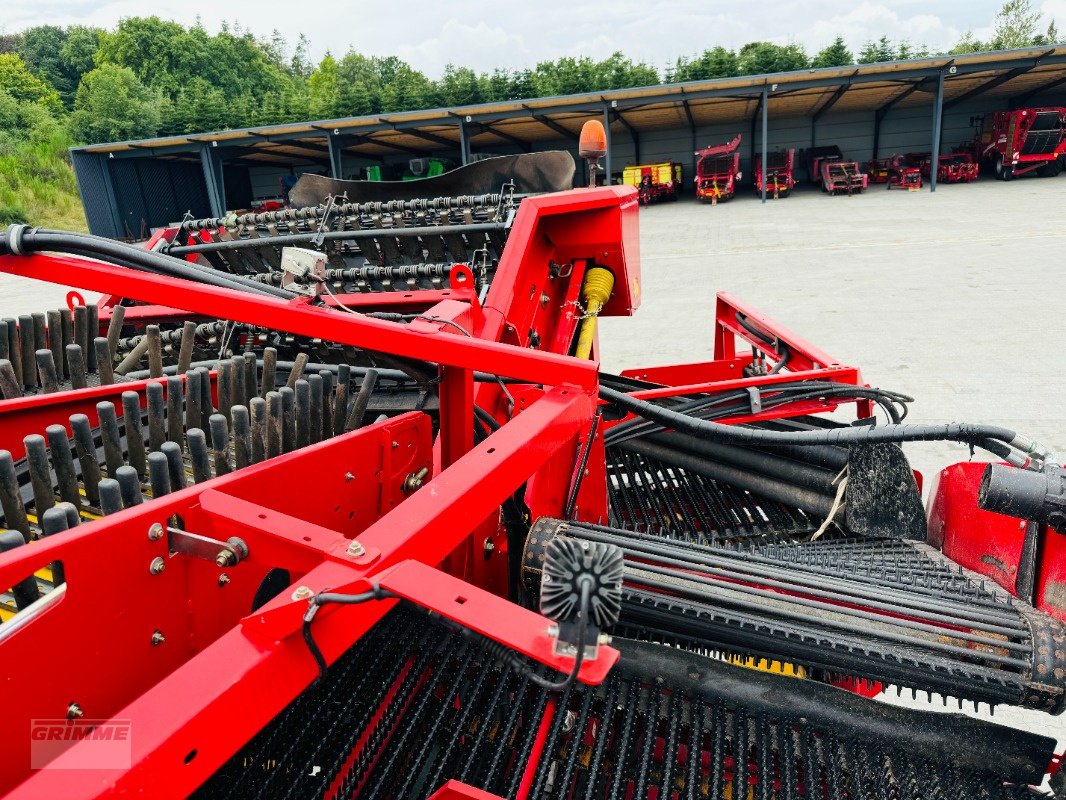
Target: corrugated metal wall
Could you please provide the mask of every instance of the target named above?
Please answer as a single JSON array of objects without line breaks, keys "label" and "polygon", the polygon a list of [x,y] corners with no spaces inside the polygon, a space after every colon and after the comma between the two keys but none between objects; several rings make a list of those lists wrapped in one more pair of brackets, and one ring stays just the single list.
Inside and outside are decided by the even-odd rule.
[{"label": "corrugated metal wall", "polygon": [[111,238],[132,239],[145,238],[150,229],[181,220],[187,212],[196,217],[209,216],[210,210],[202,170],[199,163],[161,160],[153,157],[110,159],[103,155],[74,151],[72,160],[90,232]]}]

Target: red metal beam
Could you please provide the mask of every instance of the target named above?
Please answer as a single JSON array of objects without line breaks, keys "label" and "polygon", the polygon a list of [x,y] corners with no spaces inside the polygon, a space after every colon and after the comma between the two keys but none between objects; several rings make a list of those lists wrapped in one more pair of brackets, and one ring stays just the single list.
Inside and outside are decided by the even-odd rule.
[{"label": "red metal beam", "polygon": [[567,357],[516,348],[490,341],[419,333],[399,324],[309,305],[305,299],[287,302],[123,268],[89,260],[55,256],[34,255],[0,257],[0,272],[181,308],[194,313],[237,321],[409,358],[435,361],[444,365],[480,370],[533,382],[554,385],[571,384],[591,393],[598,386],[595,365]]}]

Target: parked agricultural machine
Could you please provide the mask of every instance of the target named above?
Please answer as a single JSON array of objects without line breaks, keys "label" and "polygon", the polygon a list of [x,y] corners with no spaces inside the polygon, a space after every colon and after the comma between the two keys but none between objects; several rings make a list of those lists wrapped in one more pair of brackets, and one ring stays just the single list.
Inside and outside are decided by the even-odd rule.
[{"label": "parked agricultural machine", "polygon": [[[1054,739],[957,714],[887,705],[872,697],[884,684],[980,703],[1062,712],[1066,699],[1062,468],[1017,432],[983,424],[903,424],[908,396],[868,386],[860,372],[725,293],[717,297],[711,362],[601,373],[597,317],[633,314],[641,300],[637,190],[615,186],[523,195],[507,180],[491,193],[435,196],[435,187],[461,185],[460,172],[396,187],[394,200],[366,199],[383,185],[313,180],[292,194],[322,200],[306,208],[182,222],[140,248],[86,235],[10,226],[0,239],[0,272],[105,293],[101,303],[0,320],[0,583],[3,587],[0,790],[15,798],[180,797],[491,798],[803,798],[1030,798],[1055,764]],[[959,464],[942,472],[928,520],[901,443],[944,439],[991,451],[1004,465]],[[562,183],[565,154],[550,154],[548,174]]]},{"label": "parked agricultural machine", "polygon": [[696,152],[697,162],[695,184],[697,198],[702,201],[709,201],[714,205],[720,200],[728,200],[735,195],[737,183],[741,180],[739,145],[742,139],[739,133],[734,139],[726,143],[705,148]]},{"label": "parked agricultural machine", "polygon": [[[971,183],[978,177],[979,167],[969,152],[954,152],[939,155],[937,174],[937,183]],[[904,157],[907,164],[920,170],[923,179],[929,180],[931,176],[931,153],[909,153]]]},{"label": "parked agricultural machine", "polygon": [[822,190],[831,195],[842,193],[850,195],[864,192],[868,186],[869,176],[860,169],[858,162],[828,158],[819,159]]},{"label": "parked agricultural machine", "polygon": [[1062,172],[1063,156],[1066,151],[1066,107],[1039,107],[996,112],[970,120],[977,130],[974,140],[957,149],[969,152],[976,163],[988,166],[1000,180],[1008,180],[1035,171],[1042,177],[1054,177]]},{"label": "parked agricultural machine", "polygon": [[656,164],[629,166],[625,167],[622,174],[622,184],[636,188],[641,203],[646,206],[661,200],[676,200],[681,189],[683,177],[682,172],[682,165],[676,162],[669,161]]},{"label": "parked agricultural machine", "polygon": [[766,193],[774,199],[788,196],[791,192],[795,185],[794,175],[795,149],[789,149],[772,151],[767,154],[767,169],[763,170],[761,153],[756,153],[753,160],[754,186],[756,193],[761,194],[765,185]]},{"label": "parked agricultural machine", "polygon": [[869,183],[885,184],[887,189],[900,188],[916,191],[921,189],[923,182],[922,171],[916,166],[910,165],[905,157],[900,155],[895,155],[884,159],[872,159],[866,163],[865,170]]}]

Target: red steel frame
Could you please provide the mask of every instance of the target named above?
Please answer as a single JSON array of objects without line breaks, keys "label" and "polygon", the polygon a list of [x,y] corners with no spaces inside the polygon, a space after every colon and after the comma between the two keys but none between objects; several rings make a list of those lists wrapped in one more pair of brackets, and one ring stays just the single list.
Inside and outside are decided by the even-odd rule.
[{"label": "red steel frame", "polygon": [[[497,596],[499,566],[483,557],[482,537],[505,555],[499,505],[524,484],[531,515],[560,514],[597,402],[597,365],[565,356],[581,316],[578,297],[585,269],[594,263],[614,270],[617,287],[603,313],[628,314],[640,303],[635,191],[614,187],[528,199],[521,207],[483,308],[469,293],[381,293],[382,304],[419,300],[434,319],[403,325],[311,305],[304,299],[285,302],[136,272],[80,259],[38,256],[0,259],[0,271],[147,301],[144,309],[229,319],[440,364],[440,434],[434,446],[427,417],[417,412],[393,418],[0,555],[0,585],[9,586],[47,563],[63,561],[67,588],[21,628],[0,629],[0,658],[6,664],[34,663],[34,692],[17,692],[11,675],[2,717],[20,727],[30,718],[58,718],[75,696],[93,716],[132,721],[132,770],[39,770],[14,789],[13,796],[95,797],[164,786],[166,792],[185,795],[210,775],[313,680],[317,670],[298,632],[307,600],[294,600],[291,587],[252,614],[245,613],[255,586],[270,566],[289,568],[292,583],[311,590],[363,591],[370,580],[563,671],[569,665],[553,656],[544,619]],[[862,386],[861,374],[728,294],[720,294],[716,311],[713,362],[626,372],[665,385],[634,396],[649,398],[814,379]],[[146,536],[149,527],[176,514],[188,530],[222,540],[239,535],[249,544],[249,559],[235,567],[222,598],[213,562],[171,555],[165,573],[151,576],[147,564],[167,546]],[[139,383],[0,402],[0,420],[15,419],[10,434],[1,423],[2,445],[76,410],[91,414],[95,402]],[[324,608],[315,621],[315,636],[328,662],[337,658],[391,607],[393,600]],[[578,518],[597,521],[606,515],[606,482],[602,438],[596,439],[578,502]],[[27,776],[28,744],[12,737],[12,748],[0,768],[0,792]],[[736,351],[738,338],[775,362],[787,356],[787,371],[744,376],[756,357]],[[475,447],[472,407],[475,400],[502,422],[500,429]],[[36,659],[42,641],[62,641],[65,650],[91,656],[74,671],[64,659]],[[582,666],[582,681],[600,682],[618,654],[605,647],[600,658]],[[806,402],[744,420],[829,410],[837,404]],[[401,488],[406,476],[432,463],[432,479],[407,498]],[[517,379],[507,398],[495,383],[474,384],[474,369]],[[162,624],[176,632],[159,649],[150,646],[151,633]],[[476,791],[449,783],[439,796],[480,797]],[[474,336],[466,337],[442,320],[466,326]],[[870,402],[859,400],[858,414],[870,415]]]},{"label": "red steel frame", "polygon": [[[752,387],[771,392],[774,384],[805,380],[825,381],[860,386],[865,386],[859,369],[843,363],[772,319],[727,293],[717,294],[714,334],[714,360],[702,363],[631,369],[621,373],[627,377],[663,384],[663,387],[632,392],[633,396],[644,400]],[[745,422],[830,411],[838,406],[838,401],[802,401],[765,413],[744,415]],[[737,352],[737,339],[749,344],[752,349],[777,361],[787,353],[787,366],[778,373],[746,376],[744,371],[753,363],[754,355]],[[855,400],[859,417],[870,417],[873,412],[871,400]],[[760,331],[764,338],[753,334],[749,327]],[[767,339],[777,344],[775,349],[768,344]]]}]

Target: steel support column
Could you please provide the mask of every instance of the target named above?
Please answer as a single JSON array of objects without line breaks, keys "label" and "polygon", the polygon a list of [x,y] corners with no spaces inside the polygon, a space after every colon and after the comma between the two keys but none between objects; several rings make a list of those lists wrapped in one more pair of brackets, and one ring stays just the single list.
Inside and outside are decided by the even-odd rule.
[{"label": "steel support column", "polygon": [[[762,119],[761,162],[764,175],[765,176],[767,164],[768,154],[768,89],[764,89],[761,103]],[[761,202],[765,203],[767,198],[766,185],[767,181],[763,178],[761,192]]]},{"label": "steel support column", "polygon": [[465,122],[461,120],[459,123],[460,143],[460,156],[462,165],[467,165],[470,160],[469,140]]},{"label": "steel support column", "polygon": [[692,164],[692,175],[694,181],[697,169],[697,159],[695,155],[698,148],[697,141],[697,127],[688,100],[686,99],[682,101],[684,111],[689,124],[691,136],[691,152],[693,153]]},{"label": "steel support column", "polygon": [[930,171],[930,191],[935,192],[937,185],[937,176],[942,134],[943,100],[944,96],[944,75],[942,71],[938,77],[937,87],[933,113],[933,132]]},{"label": "steel support column", "polygon": [[226,209],[223,174],[221,161],[211,146],[204,144],[200,150],[200,156],[211,212],[214,217],[225,217]]},{"label": "steel support column", "polygon": [[872,159],[877,159],[878,157],[881,124],[883,119],[883,112],[879,109],[875,111],[873,136]]},{"label": "steel support column", "polygon": [[344,154],[340,142],[340,135],[333,133],[327,134],[327,142],[329,150],[331,176],[335,179],[340,180],[344,178],[343,169],[343,162]]},{"label": "steel support column", "polygon": [[604,104],[603,113],[603,122],[605,131],[606,141],[605,170],[605,180],[604,185],[611,185],[612,166],[611,157],[611,131],[610,126],[611,122],[610,115],[610,110],[608,106]]}]

